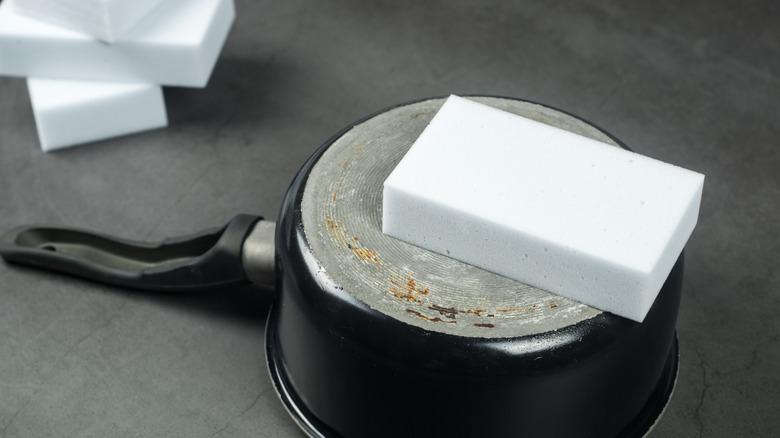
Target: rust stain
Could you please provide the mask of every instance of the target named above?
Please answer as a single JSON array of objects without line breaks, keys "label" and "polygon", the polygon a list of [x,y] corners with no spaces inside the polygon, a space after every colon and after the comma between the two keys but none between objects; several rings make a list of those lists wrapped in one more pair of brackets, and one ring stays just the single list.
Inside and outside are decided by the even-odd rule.
[{"label": "rust stain", "polygon": [[[357,144],[352,148],[354,148],[350,158],[352,158],[359,154],[363,152],[365,148],[365,144],[359,143],[361,144]],[[350,163],[350,159],[348,158],[343,160],[340,162],[340,166],[344,171],[348,168]]]},{"label": "rust stain", "polygon": [[406,312],[414,315],[422,319],[426,320],[430,322],[439,322],[455,324],[456,322],[457,321],[451,320],[444,320],[438,317],[431,317],[423,314],[417,311],[410,309],[406,309]]},{"label": "rust stain", "polygon": [[381,260],[377,252],[374,250],[363,247],[353,247],[350,245],[348,245],[354,254],[362,261],[375,264],[381,264]]},{"label": "rust stain", "polygon": [[396,298],[404,300],[411,302],[422,303],[422,299],[417,295],[416,291],[412,290],[409,290],[405,288],[394,287],[390,287],[389,290]]},{"label": "rust stain", "polygon": [[423,301],[415,296],[406,292],[406,291],[399,289],[396,287],[390,287],[389,292],[399,299],[404,300],[411,302],[420,303]]},{"label": "rust stain", "polygon": [[332,201],[335,202],[336,202],[337,198],[337,193],[338,192],[334,191],[332,193]]},{"label": "rust stain", "polygon": [[513,307],[499,307],[495,309],[496,313],[503,313],[501,314],[510,313],[516,313],[520,312],[524,310],[524,307],[515,306]]},{"label": "rust stain", "polygon": [[488,328],[494,328],[495,326],[494,324],[488,323],[474,323],[473,325],[477,327]]},{"label": "rust stain", "polygon": [[345,241],[344,236],[344,231],[341,227],[337,220],[336,220],[331,217],[325,217],[325,227],[327,227],[329,234],[337,241],[342,243]]},{"label": "rust stain", "polygon": [[400,279],[391,277],[389,280],[392,285],[389,289],[389,292],[397,298],[411,302],[422,303],[421,296],[426,296],[430,293],[429,288],[425,287],[419,287],[417,281],[413,278],[412,274],[410,274],[404,279]]},{"label": "rust stain", "polygon": [[339,225],[338,224],[333,218],[327,217],[325,218],[326,226],[329,232],[334,233],[339,229]]},{"label": "rust stain", "polygon": [[[355,236],[353,236],[350,242],[343,228],[336,220],[331,217],[326,217],[325,220],[327,231],[336,242],[343,245],[347,248],[351,250],[354,255],[363,262],[372,263],[378,265],[382,263],[380,256],[375,250],[369,248],[353,245],[351,242],[358,244],[360,240]],[[335,191],[333,194],[335,201]]]},{"label": "rust stain", "polygon": [[347,239],[346,234],[341,224],[336,220],[331,217],[326,217],[325,220],[326,228],[329,234],[330,234],[334,241],[345,246],[349,247]]},{"label": "rust stain", "polygon": [[[327,231],[335,241],[350,249],[357,258],[364,262],[376,264],[381,264],[381,259],[379,255],[375,250],[364,247],[354,246],[350,242],[343,228],[336,220],[331,217],[326,217],[325,220]],[[350,241],[358,244],[360,240],[354,235]]]},{"label": "rust stain", "polygon": [[334,219],[330,217],[325,217],[326,227],[328,232],[334,240],[340,243],[344,243],[345,241],[344,231],[342,229],[339,223]]},{"label": "rust stain", "polygon": [[358,237],[352,236],[352,243],[346,243],[347,248],[349,248],[357,258],[364,262],[376,264],[381,265],[382,261],[378,254],[375,250],[367,248],[368,247],[353,246],[353,243],[357,245],[359,241]]},{"label": "rust stain", "polygon": [[406,289],[411,292],[414,291],[422,295],[428,295],[429,293],[429,289],[427,288],[422,289],[418,288],[416,280],[410,275],[406,283]]}]

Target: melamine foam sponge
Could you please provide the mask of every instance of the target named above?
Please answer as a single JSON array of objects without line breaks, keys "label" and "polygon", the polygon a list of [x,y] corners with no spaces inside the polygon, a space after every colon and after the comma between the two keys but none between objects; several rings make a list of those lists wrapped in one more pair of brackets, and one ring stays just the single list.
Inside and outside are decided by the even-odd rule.
[{"label": "melamine foam sponge", "polygon": [[167,85],[201,87],[205,86],[234,19],[235,15],[233,0],[167,0],[115,44],[107,44],[82,33],[76,32],[26,17],[13,11],[16,0],[5,0],[0,5],[0,75],[93,81],[139,82]]},{"label": "melamine foam sponge", "polygon": [[383,231],[396,238],[636,321],[642,322],[697,222],[704,175],[690,171],[478,103],[454,96],[450,97],[384,183],[383,195]]},{"label": "melamine foam sponge", "polygon": [[83,33],[108,42],[114,42],[134,26],[159,4],[163,0],[15,0],[14,5],[16,11],[32,18],[50,23]]},{"label": "melamine foam sponge", "polygon": [[144,84],[128,84],[36,79],[28,79],[27,82],[42,149],[48,151],[78,144],[166,126],[167,118],[163,96],[160,86]]}]

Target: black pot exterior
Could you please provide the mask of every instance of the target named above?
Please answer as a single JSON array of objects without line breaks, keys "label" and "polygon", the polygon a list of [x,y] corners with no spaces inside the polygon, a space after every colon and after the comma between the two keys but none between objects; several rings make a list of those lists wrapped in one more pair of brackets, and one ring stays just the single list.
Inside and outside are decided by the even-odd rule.
[{"label": "black pot exterior", "polygon": [[289,189],[280,214],[276,238],[279,297],[271,317],[273,361],[288,388],[316,428],[324,436],[363,437],[436,437],[441,436],[510,437],[521,436],[592,437],[630,436],[644,431],[659,412],[648,417],[646,406],[657,403],[658,386],[666,386],[660,397],[668,397],[670,360],[676,368],[675,327],[680,298],[683,266],[681,255],[642,324],[606,313],[561,330],[527,337],[492,339],[454,336],[426,330],[399,321],[374,310],[356,299],[322,274],[306,240],[301,217],[301,201],[308,173],[318,158],[341,133],[325,144],[304,166]]}]

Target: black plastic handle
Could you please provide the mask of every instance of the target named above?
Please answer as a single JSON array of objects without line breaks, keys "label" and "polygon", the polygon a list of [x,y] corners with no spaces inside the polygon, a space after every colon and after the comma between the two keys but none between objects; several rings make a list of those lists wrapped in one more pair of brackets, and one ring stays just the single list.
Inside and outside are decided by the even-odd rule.
[{"label": "black plastic handle", "polygon": [[261,217],[241,214],[235,217],[224,227],[204,231],[193,235],[165,240],[158,243],[145,243],[126,240],[82,230],[43,226],[30,226],[17,228],[0,238],[0,256],[8,262],[22,264],[119,286],[156,291],[181,291],[223,287],[249,283],[242,264],[242,248],[245,239]]}]

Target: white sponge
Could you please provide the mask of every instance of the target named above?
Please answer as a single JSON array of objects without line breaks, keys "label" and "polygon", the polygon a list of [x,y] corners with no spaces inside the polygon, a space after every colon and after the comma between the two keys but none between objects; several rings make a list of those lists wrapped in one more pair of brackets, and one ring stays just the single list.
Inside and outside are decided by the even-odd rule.
[{"label": "white sponge", "polygon": [[383,231],[399,239],[636,321],[643,320],[697,222],[704,176],[697,173],[452,95],[384,183]]},{"label": "white sponge", "polygon": [[234,19],[235,15],[233,0],[167,0],[118,42],[110,45],[86,35],[26,17],[14,11],[13,6],[17,0],[4,0],[0,5],[0,75],[93,81],[144,82],[165,85],[201,87],[205,86]]},{"label": "white sponge", "polygon": [[161,87],[147,84],[128,84],[35,79],[27,79],[28,86],[42,149],[48,151],[78,144],[166,126],[167,118]]},{"label": "white sponge", "polygon": [[15,0],[15,10],[32,18],[68,28],[75,31],[84,33],[108,42],[114,42],[134,26],[163,0]]}]

